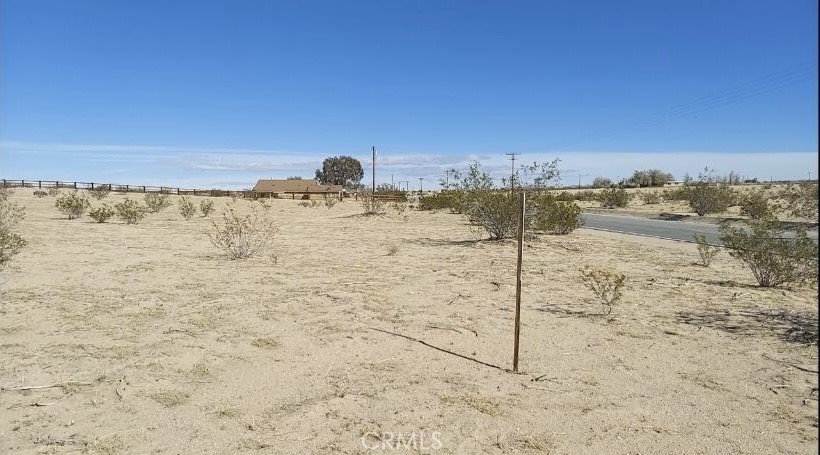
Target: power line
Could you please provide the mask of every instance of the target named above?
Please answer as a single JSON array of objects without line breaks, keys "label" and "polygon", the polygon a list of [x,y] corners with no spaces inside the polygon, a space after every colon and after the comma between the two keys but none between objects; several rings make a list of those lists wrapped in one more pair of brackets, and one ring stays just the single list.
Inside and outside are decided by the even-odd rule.
[{"label": "power line", "polygon": [[511,161],[511,175],[510,180],[511,190],[514,190],[515,178],[515,164],[516,156],[521,154],[517,152],[507,152],[509,153],[505,153],[505,155],[509,156]]}]

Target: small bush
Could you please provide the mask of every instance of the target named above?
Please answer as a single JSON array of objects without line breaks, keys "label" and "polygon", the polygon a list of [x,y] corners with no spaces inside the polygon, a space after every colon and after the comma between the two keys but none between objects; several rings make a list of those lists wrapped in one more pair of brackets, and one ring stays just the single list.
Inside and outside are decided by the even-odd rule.
[{"label": "small bush", "polygon": [[196,214],[197,210],[196,205],[192,202],[190,198],[186,196],[182,196],[178,202],[179,208],[179,213],[187,220],[191,220]]},{"label": "small bush", "polygon": [[567,200],[583,201],[590,202],[598,200],[598,195],[595,191],[591,190],[581,190],[583,191],[578,191],[574,193],[568,193],[572,195],[572,199]]},{"label": "small bush", "polygon": [[561,201],[546,195],[540,195],[532,197],[532,202],[527,205],[535,206],[535,213],[531,224],[534,229],[553,234],[564,235],[572,232],[583,225],[582,208],[577,204],[573,202]]},{"label": "small bush", "polygon": [[441,192],[427,195],[420,197],[418,207],[419,210],[449,210],[455,213],[463,213],[463,208],[462,204],[465,192],[457,191],[443,191]]},{"label": "small bush", "polygon": [[113,216],[117,212],[112,208],[104,203],[103,205],[97,208],[90,211],[88,215],[98,223],[103,223]]},{"label": "small bush", "polygon": [[213,200],[209,199],[205,199],[201,201],[200,206],[200,213],[201,211],[203,217],[208,217],[210,213],[214,212],[214,204]]},{"label": "small bush", "polygon": [[720,228],[722,234],[721,240],[731,256],[744,262],[752,271],[760,287],[775,287],[792,284],[799,285],[817,283],[818,251],[818,242],[808,238],[805,229],[799,227],[795,232],[794,238],[785,238],[783,228],[775,221],[771,219],[745,221],[746,228],[733,226],[725,222]]},{"label": "small bush", "polygon": [[818,184],[805,182],[795,187],[790,185],[781,191],[780,196],[786,203],[786,208],[792,216],[798,217],[807,218],[816,222],[818,217]]},{"label": "small bush", "polygon": [[690,186],[682,186],[684,187],[672,188],[663,190],[662,195],[663,200],[668,201],[689,201],[689,196]]},{"label": "small bush", "polygon": [[45,191],[39,190],[35,190],[33,193],[33,195],[39,198],[43,198],[47,196],[49,194]]},{"label": "small bush", "polygon": [[385,205],[384,200],[372,196],[374,195],[370,192],[362,192],[360,195],[360,201],[363,209],[363,213],[365,216],[382,215],[385,211]]},{"label": "small bush", "polygon": [[148,208],[139,206],[138,201],[127,198],[114,205],[117,216],[123,221],[128,224],[135,224],[142,220],[148,212]]},{"label": "small bush", "polygon": [[614,305],[620,301],[622,297],[622,289],[625,284],[626,276],[623,274],[608,270],[600,269],[595,269],[587,267],[580,271],[581,280],[586,287],[592,291],[595,296],[606,310],[606,314],[610,314]]},{"label": "small bush", "polygon": [[407,208],[407,204],[408,203],[397,200],[390,204],[391,209],[397,214],[400,214],[398,215],[404,214]]},{"label": "small bush", "polygon": [[330,209],[332,209],[340,200],[333,197],[327,196],[329,195],[324,195],[324,204],[325,208]]},{"label": "small bush", "polygon": [[5,267],[12,257],[18,254],[28,242],[12,230],[16,224],[25,217],[25,209],[10,200],[10,198],[13,192],[5,188],[0,188],[0,268]]},{"label": "small bush", "polygon": [[213,230],[209,235],[212,244],[225,252],[232,259],[244,259],[266,251],[270,246],[271,237],[278,231],[271,219],[268,208],[260,211],[253,206],[251,214],[243,216],[238,215],[232,206],[222,212],[222,223],[212,222]]},{"label": "small bush", "polygon": [[775,217],[779,210],[779,206],[770,202],[770,199],[765,192],[761,190],[750,192],[741,198],[740,211],[741,215],[744,215],[756,220],[761,219]]},{"label": "small bush", "polygon": [[734,202],[735,195],[730,187],[722,185],[714,185],[706,183],[698,183],[690,188],[688,192],[688,201],[691,208],[694,212],[700,216],[713,213],[717,214],[725,212]]},{"label": "small bush", "polygon": [[307,208],[311,207],[311,203],[309,201],[305,201],[303,200],[299,202],[298,201],[297,206],[301,207],[305,207]]},{"label": "small bush", "polygon": [[97,200],[101,200],[109,196],[111,190],[110,185],[100,185],[88,191],[93,198]]},{"label": "small bush", "polygon": [[609,189],[605,189],[598,193],[597,194],[597,199],[603,208],[626,208],[632,196],[625,189],[619,188],[611,188]]},{"label": "small bush", "polygon": [[86,196],[80,193],[75,190],[75,191],[63,194],[56,199],[55,205],[63,214],[67,215],[69,220],[75,219],[81,217],[90,206],[90,204]]},{"label": "small bush", "polygon": [[388,245],[387,250],[387,254],[388,256],[392,256],[396,255],[399,251],[399,248],[397,244],[393,243],[392,243]]},{"label": "small bush", "polygon": [[149,211],[153,213],[157,213],[170,206],[171,202],[169,196],[164,194],[154,193],[147,193],[144,197],[146,206],[148,207]]},{"label": "small bush", "polygon": [[710,265],[713,258],[719,253],[720,249],[719,247],[712,245],[708,243],[704,234],[700,233],[695,233],[693,237],[697,245],[697,247],[701,260],[702,265],[706,267]]},{"label": "small bush", "polygon": [[471,202],[467,214],[471,222],[489,234],[491,240],[501,240],[512,236],[518,228],[518,195],[507,192],[479,191],[471,195]]},{"label": "small bush", "polygon": [[649,205],[658,204],[662,202],[662,194],[658,191],[648,191],[640,193],[640,196],[644,203],[644,204]]},{"label": "small bush", "polygon": [[47,192],[49,196],[54,197],[58,196],[60,193],[59,188],[55,186],[48,189]]}]

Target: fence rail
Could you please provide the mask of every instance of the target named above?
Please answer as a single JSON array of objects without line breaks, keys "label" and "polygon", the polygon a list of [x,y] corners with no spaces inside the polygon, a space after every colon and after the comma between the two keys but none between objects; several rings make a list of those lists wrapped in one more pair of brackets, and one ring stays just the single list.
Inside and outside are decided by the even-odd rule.
[{"label": "fence rail", "polygon": [[112,192],[123,193],[156,193],[182,195],[207,196],[216,197],[224,196],[243,197],[253,197],[254,192],[250,191],[238,191],[215,189],[194,189],[175,187],[119,184],[88,182],[76,182],[48,180],[27,180],[23,179],[17,180],[5,179],[1,179],[3,188],[11,188],[18,187],[44,189],[53,188],[63,188],[83,190],[92,190],[97,188],[106,187]]},{"label": "fence rail", "polygon": [[[119,193],[156,193],[176,195],[185,195],[219,197],[237,197],[255,199],[262,197],[268,197],[268,193],[263,193],[246,190],[241,191],[216,189],[195,189],[176,187],[120,184],[90,182],[45,180],[5,179],[0,179],[3,188],[33,188],[37,189],[62,188],[82,190],[93,190],[97,188],[106,187],[112,192]],[[310,195],[315,194],[340,197],[339,193],[331,192],[294,192],[286,191],[277,194],[290,196],[294,200],[297,194],[302,195]]]}]

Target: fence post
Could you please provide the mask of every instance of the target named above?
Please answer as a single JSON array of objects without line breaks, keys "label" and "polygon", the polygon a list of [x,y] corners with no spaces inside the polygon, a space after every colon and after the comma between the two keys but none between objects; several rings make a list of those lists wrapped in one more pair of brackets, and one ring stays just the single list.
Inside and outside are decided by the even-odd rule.
[{"label": "fence post", "polygon": [[91,189],[94,190],[95,186],[94,182],[91,182],[90,185],[91,185]]},{"label": "fence post", "polygon": [[145,193],[146,191],[146,187],[144,186],[142,186],[142,192]]},{"label": "fence post", "polygon": [[42,181],[38,181],[38,189],[41,189],[42,187]]},{"label": "fence post", "polygon": [[76,191],[77,187],[77,182],[75,182],[77,181],[73,182],[73,187]]},{"label": "fence post", "polygon": [[514,343],[513,368],[513,372],[518,372],[519,343],[520,327],[521,286],[523,243],[523,236],[525,225],[526,193],[522,191],[520,195],[518,227],[517,244],[517,259],[516,282],[515,322]]}]

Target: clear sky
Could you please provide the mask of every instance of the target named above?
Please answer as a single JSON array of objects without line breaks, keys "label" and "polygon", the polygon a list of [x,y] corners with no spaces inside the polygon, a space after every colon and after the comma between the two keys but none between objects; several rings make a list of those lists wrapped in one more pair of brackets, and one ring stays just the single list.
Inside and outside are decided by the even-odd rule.
[{"label": "clear sky", "polygon": [[695,175],[705,166],[761,178],[802,178],[818,167],[817,0],[471,1],[214,1],[0,0],[0,173],[1,177],[209,187],[250,188],[258,177],[311,176],[326,155],[353,154],[369,167],[371,145],[379,149],[377,180],[436,181],[444,169],[478,159],[498,177],[507,169],[504,153],[518,151],[526,162],[561,157],[565,183],[590,182],[594,176],[621,177],[638,168],[659,167],[680,177],[687,171]]}]

